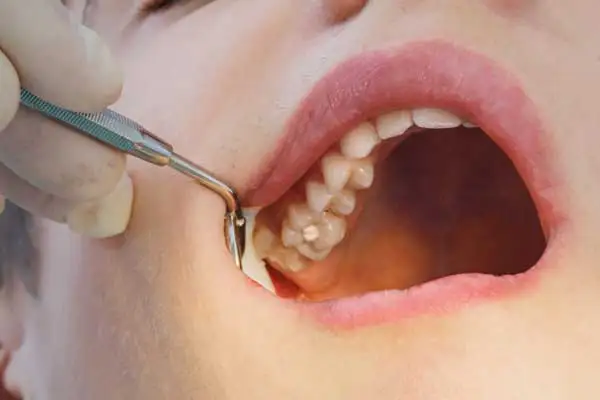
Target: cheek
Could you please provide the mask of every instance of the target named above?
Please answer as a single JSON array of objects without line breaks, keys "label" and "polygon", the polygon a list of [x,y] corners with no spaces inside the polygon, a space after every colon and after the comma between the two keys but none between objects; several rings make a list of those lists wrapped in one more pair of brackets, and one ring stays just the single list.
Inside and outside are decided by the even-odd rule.
[{"label": "cheek", "polygon": [[[182,142],[189,138],[188,132],[192,130],[205,132],[208,127],[227,120],[228,127],[244,122],[248,126],[247,116],[256,116],[259,112],[256,97],[264,98],[265,87],[273,78],[273,73],[281,69],[281,61],[288,57],[273,49],[289,41],[290,26],[295,18],[290,11],[290,7],[273,7],[274,1],[259,1],[251,7],[244,2],[226,3],[197,10],[167,26],[160,26],[155,20],[133,35],[133,39],[121,45],[120,52],[125,68],[125,85],[122,97],[116,107],[125,114],[140,121],[169,140]],[[264,11],[265,3],[271,7],[268,13]]]}]

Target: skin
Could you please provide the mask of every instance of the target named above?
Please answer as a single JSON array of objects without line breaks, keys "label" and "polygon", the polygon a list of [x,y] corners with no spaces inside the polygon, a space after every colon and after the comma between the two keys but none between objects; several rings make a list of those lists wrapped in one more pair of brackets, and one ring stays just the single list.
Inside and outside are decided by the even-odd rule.
[{"label": "skin", "polygon": [[600,299],[599,239],[600,213],[600,160],[597,156],[600,94],[600,3],[594,0],[521,2],[502,0],[467,2],[322,0],[308,1],[257,0],[249,1],[217,0],[203,7],[198,0],[133,23],[136,0],[100,0],[89,15],[91,24],[112,44],[124,65],[126,82],[123,95],[115,108],[158,133],[187,155],[244,191],[262,160],[274,147],[286,121],[305,93],[333,66],[364,49],[379,49],[417,39],[446,38],[488,55],[518,75],[549,129],[549,143],[555,157],[559,183],[568,205],[569,228],[560,242],[557,265],[532,289],[516,297],[468,307],[452,314],[419,317],[365,329],[335,332],[301,318],[278,299],[248,285],[222,245],[223,204],[219,198],[171,172],[130,160],[128,167],[137,190],[131,224],[123,236],[103,241],[80,238],[58,224],[39,222],[43,260],[40,270],[38,299],[32,298],[17,279],[3,295],[0,338],[12,355],[6,381],[36,399],[153,399],[176,398],[211,399],[463,399],[590,399],[598,397],[597,374],[600,363],[597,310]]}]

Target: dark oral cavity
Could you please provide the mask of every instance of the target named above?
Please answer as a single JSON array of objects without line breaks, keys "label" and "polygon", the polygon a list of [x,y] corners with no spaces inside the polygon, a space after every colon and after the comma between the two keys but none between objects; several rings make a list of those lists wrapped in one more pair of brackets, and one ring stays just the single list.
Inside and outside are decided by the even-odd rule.
[{"label": "dark oral cavity", "polygon": [[[348,230],[343,240],[322,260],[311,260],[298,254],[308,266],[300,271],[291,270],[282,258],[267,256],[267,264],[279,296],[313,300],[334,299],[389,289],[404,289],[447,276],[468,273],[504,275],[524,272],[538,261],[545,249],[546,243],[536,208],[524,183],[506,154],[482,130],[459,127],[451,129],[427,130],[412,135],[377,157],[373,186],[359,194],[357,209],[348,218]],[[289,205],[306,199],[304,193],[307,180],[311,179],[319,168],[313,167],[305,176],[274,204],[261,211],[257,218],[257,226],[268,226],[271,231],[279,233]]]}]

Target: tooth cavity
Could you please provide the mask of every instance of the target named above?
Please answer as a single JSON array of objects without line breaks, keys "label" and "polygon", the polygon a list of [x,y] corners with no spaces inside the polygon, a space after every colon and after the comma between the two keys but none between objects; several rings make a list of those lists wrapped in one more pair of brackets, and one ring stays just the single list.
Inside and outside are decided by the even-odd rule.
[{"label": "tooth cavity", "polygon": [[379,117],[376,121],[376,129],[379,137],[384,140],[402,135],[413,125],[413,120],[409,111],[397,111]]},{"label": "tooth cavity", "polygon": [[302,238],[307,242],[312,242],[316,241],[319,237],[320,236],[320,232],[318,227],[314,225],[312,225],[307,227],[302,230]]},{"label": "tooth cavity", "polygon": [[353,159],[361,159],[368,156],[374,148],[380,141],[380,139],[375,130],[374,126],[369,123],[363,123],[343,137],[340,143],[340,148],[343,155],[348,158]]},{"label": "tooth cavity", "polygon": [[361,190],[369,188],[372,184],[374,179],[374,166],[370,160],[366,159],[354,161],[352,168],[352,173],[349,181],[349,185],[354,189]]},{"label": "tooth cavity", "polygon": [[343,189],[350,177],[351,173],[351,162],[339,153],[330,153],[323,158],[322,163],[322,170],[324,181],[330,193],[336,193]]},{"label": "tooth cavity", "polygon": [[329,203],[333,196],[328,192],[327,188],[324,184],[312,181],[307,183],[306,188],[306,193],[307,201],[309,208],[313,211],[318,212],[322,212],[328,207]]},{"label": "tooth cavity", "polygon": [[423,109],[419,109],[413,110],[413,121],[417,126],[428,129],[445,129],[458,127],[462,124],[462,120],[456,116],[444,110],[425,108]]},{"label": "tooth cavity", "polygon": [[331,210],[337,214],[346,216],[352,214],[356,206],[356,196],[354,192],[350,190],[344,190],[333,197],[331,204]]}]

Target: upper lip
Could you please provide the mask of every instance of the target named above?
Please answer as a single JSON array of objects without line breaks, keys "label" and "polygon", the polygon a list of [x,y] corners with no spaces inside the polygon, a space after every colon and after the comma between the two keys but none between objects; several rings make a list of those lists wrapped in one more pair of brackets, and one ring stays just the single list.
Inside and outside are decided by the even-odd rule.
[{"label": "upper lip", "polygon": [[437,40],[409,43],[397,48],[362,54],[339,65],[318,82],[300,104],[299,108],[291,117],[276,149],[264,162],[245,199],[254,206],[271,204],[282,195],[334,144],[356,124],[376,117],[388,111],[424,107],[432,107],[445,109],[478,125],[499,145],[513,162],[531,192],[547,236],[561,218],[561,212],[554,189],[555,178],[548,158],[549,137],[533,103],[523,90],[517,78],[490,58],[448,42]]}]

